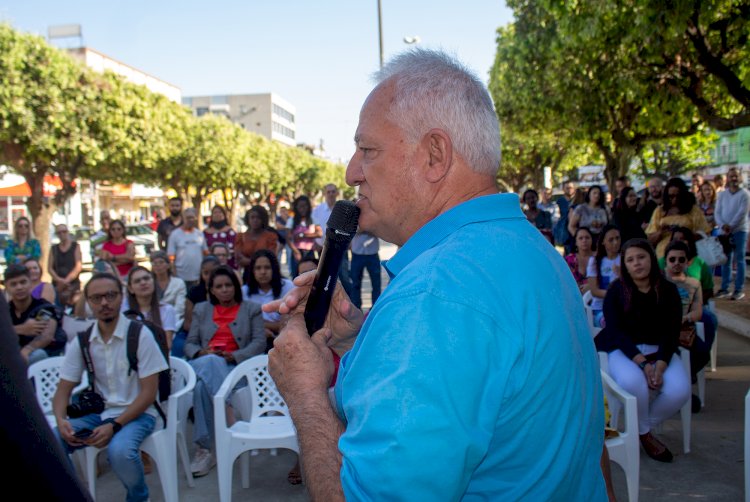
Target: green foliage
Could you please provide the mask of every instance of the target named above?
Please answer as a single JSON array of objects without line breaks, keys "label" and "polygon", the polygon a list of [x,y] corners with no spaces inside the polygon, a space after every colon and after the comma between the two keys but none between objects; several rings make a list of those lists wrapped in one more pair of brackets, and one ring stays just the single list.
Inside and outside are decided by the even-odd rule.
[{"label": "green foliage", "polygon": [[[664,51],[665,45],[655,49],[635,26],[649,23],[648,12],[655,14],[663,3],[640,1],[617,2],[606,0],[579,2],[555,2],[547,0],[512,0],[507,3],[514,11],[517,21],[512,25],[498,30],[497,55],[491,74],[491,90],[503,128],[505,142],[509,138],[505,131],[518,131],[527,151],[548,151],[558,145],[594,145],[604,159],[608,183],[627,173],[633,162],[647,145],[693,135],[699,131],[699,112],[683,95],[658,82],[649,63],[644,62],[645,50]],[[682,32],[673,26],[672,32],[664,30],[661,38],[668,39]],[[526,170],[534,164],[525,161]]]},{"label": "green foliage", "polygon": [[[73,180],[80,176],[95,180],[123,183],[140,182],[189,194],[197,205],[212,191],[221,190],[230,209],[239,194],[259,193],[264,200],[272,193],[293,196],[301,192],[316,193],[327,181],[343,185],[344,167],[314,157],[305,150],[283,146],[246,131],[222,117],[210,116],[196,118],[184,107],[112,73],[95,73],[39,37],[19,33],[7,25],[0,24],[0,161],[25,177],[32,190],[28,205],[35,224],[44,209],[49,217],[50,206],[44,202],[42,188],[45,174],[59,175],[65,187],[58,198],[59,203],[74,190]],[[35,225],[40,236],[47,236],[46,221]]]}]

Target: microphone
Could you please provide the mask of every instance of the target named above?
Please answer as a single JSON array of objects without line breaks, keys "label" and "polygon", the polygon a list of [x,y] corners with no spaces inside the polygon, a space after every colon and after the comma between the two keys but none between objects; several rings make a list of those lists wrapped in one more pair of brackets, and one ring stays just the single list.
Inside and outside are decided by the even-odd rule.
[{"label": "microphone", "polygon": [[308,332],[310,336],[323,327],[337,282],[338,272],[343,258],[356,231],[360,212],[359,208],[352,202],[347,200],[341,200],[336,202],[327,223],[324,244],[316,274],[305,308],[304,316]]}]

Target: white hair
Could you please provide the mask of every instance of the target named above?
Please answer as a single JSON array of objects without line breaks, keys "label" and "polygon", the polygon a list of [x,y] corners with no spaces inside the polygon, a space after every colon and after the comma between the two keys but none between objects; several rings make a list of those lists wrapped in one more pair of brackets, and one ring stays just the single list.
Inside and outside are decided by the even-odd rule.
[{"label": "white hair", "polygon": [[455,58],[441,51],[422,49],[408,50],[392,58],[373,78],[378,84],[393,83],[395,91],[389,114],[390,119],[401,127],[411,141],[417,141],[432,128],[443,129],[450,137],[455,151],[460,154],[475,172],[495,176],[500,165],[501,155],[499,124],[490,95],[481,80]]}]

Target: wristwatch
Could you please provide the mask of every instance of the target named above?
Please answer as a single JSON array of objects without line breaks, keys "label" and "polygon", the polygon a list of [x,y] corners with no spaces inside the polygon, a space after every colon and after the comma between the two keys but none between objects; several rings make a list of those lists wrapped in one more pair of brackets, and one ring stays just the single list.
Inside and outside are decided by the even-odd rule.
[{"label": "wristwatch", "polygon": [[638,364],[638,365],[641,370],[643,370],[648,363],[648,362],[649,361],[645,360]]},{"label": "wristwatch", "polygon": [[113,418],[110,418],[103,421],[102,424],[112,424],[113,428],[113,434],[117,433],[122,429],[122,425],[119,423]]}]

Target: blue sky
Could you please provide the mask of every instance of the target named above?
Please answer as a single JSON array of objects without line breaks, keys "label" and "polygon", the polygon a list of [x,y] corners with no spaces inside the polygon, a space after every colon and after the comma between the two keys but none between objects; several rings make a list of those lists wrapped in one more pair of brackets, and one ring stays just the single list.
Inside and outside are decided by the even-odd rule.
[{"label": "blue sky", "polygon": [[[275,92],[297,108],[297,141],[317,144],[322,138],[329,155],[346,161],[353,151],[353,136],[362,102],[371,89],[370,75],[378,68],[377,0],[260,1],[216,0],[211,2],[142,0],[0,0],[0,19],[20,30],[46,36],[48,26],[73,23],[82,25],[84,44],[181,88],[183,96]],[[405,36],[420,36],[422,47],[441,48],[455,54],[486,81],[494,58],[496,28],[512,21],[511,13],[502,0],[382,0],[384,54],[386,58],[409,47],[402,41]],[[60,41],[58,46],[75,46],[71,41]]]}]

